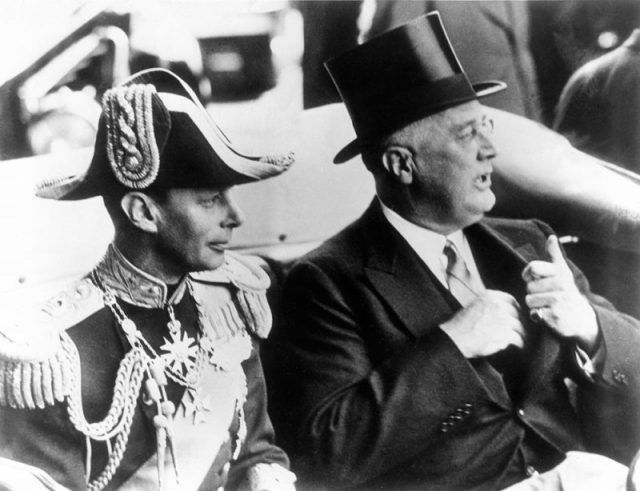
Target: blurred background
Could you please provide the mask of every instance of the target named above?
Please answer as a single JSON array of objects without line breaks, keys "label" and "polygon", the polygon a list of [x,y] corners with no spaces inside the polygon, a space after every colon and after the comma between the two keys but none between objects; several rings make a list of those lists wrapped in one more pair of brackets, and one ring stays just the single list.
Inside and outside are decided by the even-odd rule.
[{"label": "blurred background", "polygon": [[[249,218],[234,238],[236,247],[252,250],[277,244],[290,246],[281,254],[293,256],[317,243],[355,218],[371,199],[372,185],[361,165],[332,167],[329,162],[337,150],[352,137],[351,125],[323,116],[323,106],[340,100],[321,63],[360,42],[428,11],[439,9],[455,49],[472,82],[494,78],[506,81],[510,89],[484,103],[536,121],[549,128],[558,126],[558,102],[570,76],[590,61],[619,49],[640,25],[640,0],[425,1],[419,0],[130,0],[126,1],[82,0],[0,0],[0,191],[3,201],[0,222],[6,232],[0,247],[0,292],[6,295],[81,273],[92,265],[111,238],[112,228],[98,200],[68,204],[34,199],[33,188],[40,180],[57,178],[81,171],[90,159],[103,91],[141,69],[162,66],[180,75],[191,86],[232,142],[245,152],[257,154],[295,150],[299,161],[283,178],[237,189],[238,200]],[[312,118],[301,116],[303,109],[317,108]],[[612,156],[595,155],[622,166]]]},{"label": "blurred background", "polygon": [[167,67],[188,82],[213,113],[231,114],[232,123],[268,117],[272,109],[300,110],[340,100],[322,65],[324,61],[370,37],[434,9],[440,11],[455,48],[472,81],[489,78],[505,79],[511,89],[487,103],[538,120],[551,127],[559,96],[570,75],[587,62],[619,47],[640,24],[640,2],[633,0],[429,1],[415,0],[153,0],[116,1],[94,0],[1,0],[0,33],[2,56],[0,67],[0,158],[4,160],[91,145],[101,97],[105,90],[138,70],[153,67]]}]

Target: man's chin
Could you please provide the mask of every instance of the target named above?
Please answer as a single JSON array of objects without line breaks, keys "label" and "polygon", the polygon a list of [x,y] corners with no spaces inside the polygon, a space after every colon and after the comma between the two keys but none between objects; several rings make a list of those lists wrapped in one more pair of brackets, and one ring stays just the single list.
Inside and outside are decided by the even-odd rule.
[{"label": "man's chin", "polygon": [[481,207],[480,206],[482,215],[486,214],[492,210],[496,203],[496,196],[491,190],[487,190],[486,194],[483,198],[483,203]]},{"label": "man's chin", "polygon": [[473,209],[469,214],[465,223],[465,227],[473,224],[478,222],[484,218],[486,214],[492,210],[496,202],[495,197],[491,192],[491,198],[487,200],[478,206]]},{"label": "man's chin", "polygon": [[225,260],[225,257],[223,252],[220,257],[215,259],[208,262],[208,268],[206,269],[211,270],[216,269],[220,267],[224,264]]},{"label": "man's chin", "polygon": [[191,267],[191,272],[200,272],[209,271],[217,269],[223,265],[225,261],[225,257],[224,252],[216,255],[216,257],[208,258],[200,263]]}]

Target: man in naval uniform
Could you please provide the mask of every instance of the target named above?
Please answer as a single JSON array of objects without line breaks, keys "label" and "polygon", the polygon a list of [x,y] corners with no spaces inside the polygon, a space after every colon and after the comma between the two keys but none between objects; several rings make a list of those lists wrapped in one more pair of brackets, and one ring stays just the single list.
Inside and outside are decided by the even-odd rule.
[{"label": "man in naval uniform", "polygon": [[42,482],[71,489],[224,489],[291,490],[295,480],[283,451],[273,444],[273,430],[266,411],[265,387],[256,342],[268,334],[272,319],[264,293],[270,282],[264,271],[227,249],[233,230],[244,220],[232,197],[230,187],[278,175],[289,167],[293,156],[248,157],[234,149],[184,82],[168,71],[156,69],[141,72],[105,94],[93,158],[85,175],[43,184],[38,191],[41,197],[73,201],[101,195],[115,227],[115,237],[104,256],[91,272],[42,306],[0,326],[0,458],[3,469],[39,476]]}]

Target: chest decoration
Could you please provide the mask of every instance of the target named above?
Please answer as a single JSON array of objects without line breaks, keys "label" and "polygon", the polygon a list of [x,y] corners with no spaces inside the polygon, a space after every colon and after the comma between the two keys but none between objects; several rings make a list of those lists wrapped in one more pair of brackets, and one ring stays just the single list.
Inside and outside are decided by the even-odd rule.
[{"label": "chest decoration", "polygon": [[[271,325],[271,315],[265,293],[270,281],[264,272],[229,253],[225,265],[213,271],[189,275],[173,295],[178,298],[188,290],[197,310],[197,333],[189,336],[166,298],[166,286],[129,263],[114,246],[110,246],[105,257],[88,276],[56,295],[44,305],[5,319],[0,329],[0,405],[22,410],[44,409],[57,404],[66,404],[69,421],[85,440],[85,469],[88,490],[99,490],[108,485],[118,470],[126,451],[135,413],[143,403],[152,412],[152,426],[156,439],[157,462],[167,463],[157,467],[159,489],[165,481],[165,468],[178,479],[178,456],[173,443],[185,439],[176,437],[174,431],[187,432],[202,423],[228,434],[233,446],[233,459],[238,456],[246,434],[243,410],[247,395],[246,376],[241,363],[251,355],[252,343],[249,333],[265,338]],[[83,408],[82,373],[78,348],[66,330],[106,307],[112,312],[130,347],[120,361],[104,419],[94,422],[87,421]],[[158,326],[164,333],[162,341],[153,347],[119,305],[120,300],[144,308],[167,310],[166,324]],[[106,466],[98,472],[92,473],[92,444],[103,444],[107,451]],[[168,382],[176,383],[185,389],[177,408],[167,396]],[[232,298],[222,306],[212,287],[222,284],[230,289]],[[232,383],[233,390],[212,390],[213,387],[226,387],[224,383]],[[221,408],[229,408],[220,420]]]},{"label": "chest decoration", "polygon": [[[243,319],[233,299],[216,309],[205,309],[197,297],[189,279],[186,284],[198,310],[199,332],[195,338],[187,335],[170,304],[166,308],[168,314],[167,333],[159,349],[155,349],[145,338],[132,319],[126,316],[113,292],[101,286],[98,278],[93,279],[102,292],[105,304],[115,317],[131,347],[121,363],[117,374],[113,399],[106,419],[98,423],[88,423],[83,415],[79,382],[72,384],[79,389],[68,400],[70,418],[76,428],[85,435],[87,448],[86,474],[91,476],[91,441],[106,442],[109,455],[107,465],[97,478],[87,484],[89,490],[99,490],[108,484],[120,464],[126,447],[139,393],[144,404],[154,409],[153,424],[156,436],[158,488],[162,489],[165,478],[165,455],[170,457],[176,482],[180,479],[178,457],[174,444],[173,419],[180,410],[194,425],[205,422],[214,402],[202,389],[202,376],[205,366],[212,365],[216,370],[223,371],[239,364],[250,355],[252,347]],[[178,409],[168,397],[166,387],[170,379],[186,389]],[[246,387],[234,403],[240,422],[244,422],[243,406],[246,396]],[[233,436],[238,448],[245,437],[242,423],[237,435]],[[65,344],[72,353],[71,358],[79,356],[72,341],[68,339]],[[79,378],[81,371],[77,368],[73,372]],[[73,365],[79,368],[79,361]]]},{"label": "chest decoration", "polygon": [[195,339],[189,336],[182,328],[180,321],[175,318],[174,310],[172,305],[167,305],[167,311],[171,320],[166,324],[169,331],[169,338],[164,338],[165,344],[160,347],[161,351],[161,357],[167,368],[175,373],[179,374],[183,377],[191,371],[195,365],[198,352],[198,344]]}]

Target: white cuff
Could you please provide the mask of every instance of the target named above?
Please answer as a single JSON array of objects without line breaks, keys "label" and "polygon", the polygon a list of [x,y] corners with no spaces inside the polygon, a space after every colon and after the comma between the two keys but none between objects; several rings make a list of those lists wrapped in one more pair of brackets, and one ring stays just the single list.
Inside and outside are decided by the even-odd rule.
[{"label": "white cuff", "polygon": [[295,484],[296,478],[295,474],[278,464],[272,463],[260,463],[251,467],[248,474],[251,491],[295,491]]},{"label": "white cuff", "polygon": [[0,458],[0,489],[11,491],[31,490],[44,491],[69,491],[67,488],[60,485],[47,473],[43,470],[26,464],[4,458]]},{"label": "white cuff", "polygon": [[583,350],[580,347],[576,346],[576,359],[578,366],[582,369],[586,376],[592,380],[594,375],[601,369],[605,358],[605,350],[604,343],[602,340],[592,358]]},{"label": "white cuff", "polygon": [[576,359],[579,367],[584,371],[586,375],[590,378],[596,373],[594,365],[592,361],[585,351],[580,348],[581,347],[576,346]]}]

